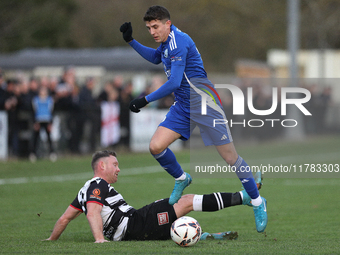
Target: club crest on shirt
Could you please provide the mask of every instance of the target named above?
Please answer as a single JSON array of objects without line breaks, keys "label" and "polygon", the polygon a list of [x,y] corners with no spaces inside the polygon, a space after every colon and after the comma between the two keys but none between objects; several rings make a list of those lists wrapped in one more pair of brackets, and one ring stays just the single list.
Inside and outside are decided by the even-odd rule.
[{"label": "club crest on shirt", "polygon": [[179,57],[174,56],[172,57],[171,57],[170,61],[173,62],[178,61],[182,61],[182,59],[179,55]]},{"label": "club crest on shirt", "polygon": [[168,56],[168,49],[165,49],[164,54],[164,58],[168,58],[169,54]]}]

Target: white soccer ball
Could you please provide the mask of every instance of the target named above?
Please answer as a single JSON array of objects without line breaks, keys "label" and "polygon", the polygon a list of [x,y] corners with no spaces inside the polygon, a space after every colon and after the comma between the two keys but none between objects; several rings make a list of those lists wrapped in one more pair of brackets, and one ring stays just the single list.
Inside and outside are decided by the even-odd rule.
[{"label": "white soccer ball", "polygon": [[200,225],[197,220],[191,217],[187,216],[183,216],[174,221],[171,227],[170,233],[172,240],[180,246],[185,247],[192,246],[196,244],[199,240],[202,233],[202,231]]}]

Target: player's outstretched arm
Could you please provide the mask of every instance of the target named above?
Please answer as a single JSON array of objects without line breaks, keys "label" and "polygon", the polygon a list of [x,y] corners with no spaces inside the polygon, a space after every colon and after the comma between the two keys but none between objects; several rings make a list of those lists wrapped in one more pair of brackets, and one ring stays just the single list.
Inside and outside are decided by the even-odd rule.
[{"label": "player's outstretched arm", "polygon": [[120,30],[122,32],[123,38],[131,47],[133,47],[136,52],[140,54],[143,58],[152,63],[157,64],[161,63],[161,54],[159,50],[158,49],[156,50],[152,48],[148,47],[145,46],[136,41],[132,36],[132,27],[131,22],[125,22],[125,23],[121,25]]},{"label": "player's outstretched arm", "polygon": [[64,213],[58,220],[55,225],[51,235],[50,236],[47,240],[50,241],[54,240],[58,240],[60,236],[66,228],[69,222],[71,221],[80,215],[82,212],[77,210],[70,206],[69,206]]}]

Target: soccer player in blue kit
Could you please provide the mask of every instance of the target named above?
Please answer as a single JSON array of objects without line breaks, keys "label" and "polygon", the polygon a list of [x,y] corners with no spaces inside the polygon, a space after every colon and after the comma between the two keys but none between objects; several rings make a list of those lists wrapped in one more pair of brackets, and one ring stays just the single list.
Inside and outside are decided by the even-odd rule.
[{"label": "soccer player in blue kit", "polygon": [[[158,127],[151,140],[149,148],[152,155],[167,172],[175,178],[175,185],[169,200],[169,204],[173,205],[179,200],[185,188],[190,185],[192,180],[191,176],[183,171],[174,154],[168,146],[178,139],[187,140],[196,126],[200,128],[202,138],[206,146],[214,144],[218,152],[225,161],[236,170],[237,175],[241,181],[245,190],[251,198],[255,217],[256,228],[258,232],[263,232],[267,225],[266,199],[260,196],[254,177],[248,165],[236,152],[228,125],[219,125],[213,126],[213,119],[226,119],[221,102],[213,84],[208,80],[201,56],[192,39],[173,25],[170,19],[170,14],[166,8],[161,6],[152,6],[147,11],[143,19],[151,35],[160,45],[157,49],[146,47],[132,38],[132,27],[130,22],[126,22],[120,27],[124,40],[146,60],[155,64],[163,63],[165,73],[168,79],[160,88],[144,97],[132,100],[130,104],[130,110],[137,113],[149,103],[162,98],[172,93],[175,95],[175,102],[171,107],[164,120]],[[203,97],[206,101],[207,109],[207,114],[202,114],[201,107]]]}]

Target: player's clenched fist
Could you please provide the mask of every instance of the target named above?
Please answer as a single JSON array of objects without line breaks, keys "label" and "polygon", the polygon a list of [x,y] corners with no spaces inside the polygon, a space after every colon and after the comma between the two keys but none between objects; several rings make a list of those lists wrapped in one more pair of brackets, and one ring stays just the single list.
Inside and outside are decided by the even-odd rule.
[{"label": "player's clenched fist", "polygon": [[123,34],[123,39],[127,42],[129,42],[133,40],[132,33],[132,29],[131,22],[125,22],[125,23],[121,25],[120,29],[120,32],[124,33]]},{"label": "player's clenched fist", "polygon": [[129,109],[133,112],[137,113],[140,112],[140,108],[142,108],[148,104],[148,103],[145,97],[141,97],[143,98],[137,98],[131,101],[130,104]]}]

